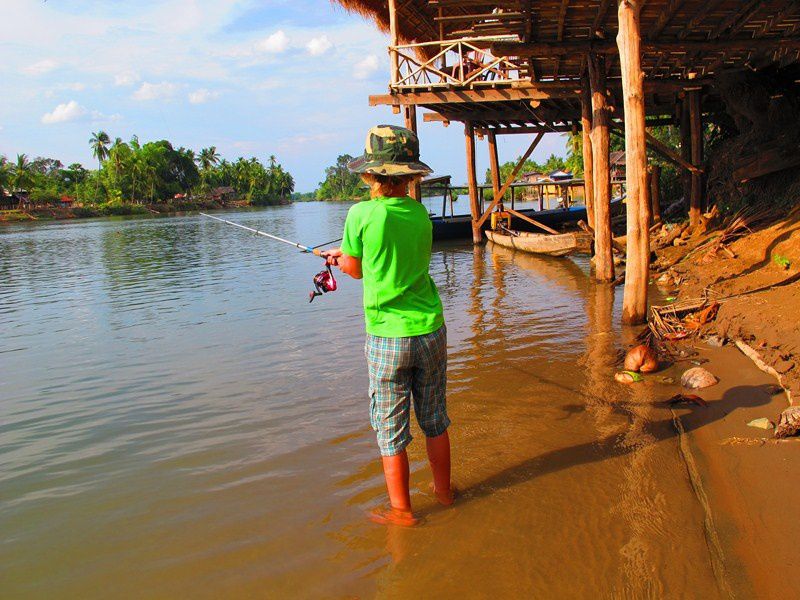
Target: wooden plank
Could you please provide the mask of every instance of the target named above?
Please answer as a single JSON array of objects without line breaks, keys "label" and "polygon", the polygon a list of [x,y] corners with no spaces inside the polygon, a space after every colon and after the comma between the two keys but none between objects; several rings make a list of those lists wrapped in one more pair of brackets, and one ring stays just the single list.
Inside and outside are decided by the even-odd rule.
[{"label": "wooden plank", "polygon": [[473,243],[478,244],[482,242],[482,234],[481,229],[477,222],[480,212],[476,166],[475,141],[474,128],[472,122],[465,123],[465,139],[467,166],[467,179],[470,202],[470,208],[472,219]]},{"label": "wooden plank", "polygon": [[504,195],[515,179],[525,162],[530,156],[545,134],[541,133],[534,139],[525,153],[518,162],[502,187],[478,221],[478,228],[482,227],[485,222],[488,218],[490,214],[499,203]]},{"label": "wooden plank", "polygon": [[560,232],[528,216],[513,209],[508,209],[508,207],[505,211],[521,219],[538,227],[551,234],[558,235],[560,234]]},{"label": "wooden plank", "polygon": [[650,211],[647,184],[647,168],[644,88],[643,84],[644,74],[641,67],[640,19],[641,1],[623,0],[619,3],[618,12],[619,27],[617,42],[619,48],[625,120],[627,223],[626,263],[622,321],[627,325],[637,325],[647,321],[647,293],[649,278],[649,229]]},{"label": "wooden plank", "polygon": [[[388,0],[389,23],[390,33],[390,46],[395,49],[399,42],[397,24],[397,11],[396,0]],[[392,84],[396,84],[399,79],[399,59],[397,50],[390,50],[390,80]]]},{"label": "wooden plank", "polygon": [[757,9],[759,5],[764,0],[747,0],[741,4],[738,10],[731,12],[726,18],[722,20],[716,28],[711,31],[710,39],[713,39],[717,38],[731,28],[741,19],[745,19],[752,15],[752,11]]},{"label": "wooden plank", "polygon": [[588,60],[592,107],[592,121],[591,140],[593,152],[595,245],[595,278],[599,281],[613,281],[615,277],[613,261],[612,240],[610,209],[611,191],[609,157],[609,127],[610,115],[607,101],[606,68],[604,56],[590,53]]},{"label": "wooden plank", "polygon": [[569,85],[534,87],[523,87],[507,89],[484,89],[419,92],[407,92],[400,94],[373,95],[369,97],[369,106],[388,105],[398,106],[407,104],[426,105],[449,103],[502,102],[521,100],[544,100],[556,97],[573,97],[579,94],[579,85]]},{"label": "wooden plank", "polygon": [[678,35],[678,40],[684,40],[689,35],[695,31],[696,29],[709,14],[721,4],[725,0],[706,0],[700,7],[698,11],[681,31]]}]

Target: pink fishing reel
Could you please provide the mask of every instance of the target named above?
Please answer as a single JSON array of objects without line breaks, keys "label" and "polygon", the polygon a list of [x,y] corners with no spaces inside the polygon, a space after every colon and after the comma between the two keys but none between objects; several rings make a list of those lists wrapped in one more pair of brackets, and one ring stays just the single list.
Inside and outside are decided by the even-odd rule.
[{"label": "pink fishing reel", "polygon": [[326,269],[316,274],[313,278],[314,290],[309,293],[309,302],[313,302],[314,298],[318,296],[321,296],[326,293],[336,291],[337,287],[337,282],[329,265],[326,265]]}]

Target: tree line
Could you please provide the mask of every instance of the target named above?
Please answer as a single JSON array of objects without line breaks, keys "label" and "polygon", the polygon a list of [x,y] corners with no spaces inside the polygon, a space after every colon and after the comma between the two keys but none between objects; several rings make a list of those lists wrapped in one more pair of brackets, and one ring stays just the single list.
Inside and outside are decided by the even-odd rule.
[{"label": "tree line", "polygon": [[66,166],[57,159],[38,157],[32,160],[20,153],[13,162],[0,155],[0,188],[11,191],[26,190],[31,205],[53,203],[63,196],[69,196],[85,204],[124,203],[149,204],[208,196],[216,188],[231,188],[236,198],[253,205],[270,205],[288,201],[294,189],[294,178],[271,155],[264,165],[256,157],[229,161],[222,158],[213,145],[197,152],[183,147],[176,148],[166,139],[142,144],[135,135],[127,143],[117,136],[113,141],[105,131],[92,133],[89,144],[97,163],[97,169],[87,169],[77,162]]}]

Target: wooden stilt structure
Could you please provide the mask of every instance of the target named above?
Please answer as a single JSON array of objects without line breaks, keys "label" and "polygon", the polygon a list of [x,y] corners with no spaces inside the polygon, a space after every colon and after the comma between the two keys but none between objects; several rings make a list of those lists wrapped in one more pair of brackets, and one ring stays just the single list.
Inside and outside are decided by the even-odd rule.
[{"label": "wooden stilt structure", "polygon": [[487,138],[489,150],[490,173],[493,192],[493,200],[498,197],[500,190],[500,170],[496,136],[494,132],[489,132]]},{"label": "wooden stilt structure", "polygon": [[[682,160],[689,164],[692,164],[691,137],[691,128],[689,112],[689,102],[685,93],[680,105],[680,134],[681,156]],[[684,171],[682,177],[682,181],[683,197],[688,206],[690,202],[692,184],[692,176],[690,171]]]},{"label": "wooden stilt structure", "polygon": [[587,220],[590,227],[594,230],[594,207],[593,152],[591,139],[592,119],[591,86],[589,80],[588,74],[584,73],[581,78],[581,117],[582,145],[584,172],[584,201],[586,206]]},{"label": "wooden stilt structure", "polygon": [[[703,159],[703,138],[700,91],[693,89],[687,92],[689,112],[691,150],[691,162],[696,167],[701,167]],[[703,208],[703,179],[700,173],[693,172],[691,179],[690,207],[689,212],[690,226],[694,227],[699,224]]]},{"label": "wooden stilt structure", "polygon": [[[407,105],[403,107],[404,117],[404,126],[417,134],[417,120],[416,105]],[[419,201],[422,200],[421,187],[419,180],[409,189],[409,195],[413,198]]]},{"label": "wooden stilt structure", "polygon": [[651,212],[651,222],[656,223],[661,221],[661,204],[660,200],[661,194],[660,184],[661,174],[661,166],[653,164],[650,168],[649,181]]},{"label": "wooden stilt structure", "polygon": [[647,291],[649,279],[649,233],[650,211],[648,196],[644,91],[641,63],[640,16],[642,0],[621,0],[618,7],[619,28],[617,38],[620,56],[625,120],[627,209],[627,240],[625,286],[622,320],[626,324],[640,324],[646,321],[647,305]]},{"label": "wooden stilt structure", "polygon": [[593,157],[594,226],[595,236],[595,276],[598,281],[613,281],[615,277],[613,258],[610,208],[611,190],[609,159],[609,109],[607,103],[607,93],[605,71],[605,57],[595,54],[590,54],[588,60],[592,107],[592,118],[591,141]]},{"label": "wooden stilt structure", "polygon": [[482,242],[482,236],[481,227],[479,221],[481,215],[476,167],[475,134],[474,127],[471,121],[465,122],[465,141],[467,164],[467,180],[470,203],[470,209],[472,221],[473,243],[478,244]]}]

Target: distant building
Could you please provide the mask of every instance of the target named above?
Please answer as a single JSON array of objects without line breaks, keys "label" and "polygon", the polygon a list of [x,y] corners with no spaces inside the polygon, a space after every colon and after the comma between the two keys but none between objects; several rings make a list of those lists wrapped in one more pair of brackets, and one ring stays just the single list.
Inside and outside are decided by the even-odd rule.
[{"label": "distant building", "polygon": [[67,195],[62,195],[58,201],[57,205],[62,208],[69,208],[73,207],[75,202],[75,198]]},{"label": "distant building", "polygon": [[555,182],[560,181],[568,181],[574,178],[571,172],[559,170],[549,172],[549,179]]},{"label": "distant building", "polygon": [[626,155],[625,151],[614,151],[610,153],[609,160],[611,182],[624,182],[626,178]]},{"label": "distant building", "polygon": [[222,186],[211,189],[210,196],[213,201],[223,203],[230,201],[235,200],[237,195],[236,191],[233,187],[227,186]]},{"label": "distant building", "polygon": [[520,178],[521,182],[528,183],[537,183],[543,180],[547,177],[544,173],[536,171],[532,171],[523,173]]}]

